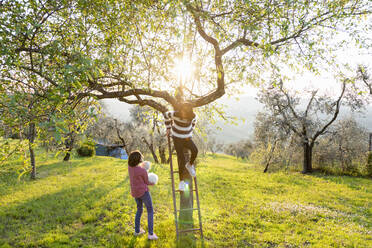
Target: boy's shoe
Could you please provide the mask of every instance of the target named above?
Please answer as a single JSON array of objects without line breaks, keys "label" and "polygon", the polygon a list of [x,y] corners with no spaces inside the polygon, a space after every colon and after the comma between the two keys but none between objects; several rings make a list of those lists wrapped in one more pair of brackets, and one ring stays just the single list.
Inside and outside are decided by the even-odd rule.
[{"label": "boy's shoe", "polygon": [[158,238],[156,234],[154,232],[151,236],[149,233],[148,238],[150,240],[157,240]]},{"label": "boy's shoe", "polygon": [[146,233],[145,232],[142,228],[141,228],[139,233],[135,232],[134,231],[134,236],[139,236]]},{"label": "boy's shoe", "polygon": [[186,167],[186,168],[191,176],[194,177],[196,176],[196,173],[194,165],[190,165],[190,163],[188,162],[185,167]]},{"label": "boy's shoe", "polygon": [[179,190],[181,191],[185,191],[186,187],[186,183],[184,181],[180,181],[179,186]]}]

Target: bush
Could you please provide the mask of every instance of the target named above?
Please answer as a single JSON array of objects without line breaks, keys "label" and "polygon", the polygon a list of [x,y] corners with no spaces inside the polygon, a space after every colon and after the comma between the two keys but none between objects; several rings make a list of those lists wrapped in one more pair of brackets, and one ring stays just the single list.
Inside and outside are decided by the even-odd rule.
[{"label": "bush", "polygon": [[92,157],[95,153],[95,143],[92,141],[89,140],[82,143],[77,150],[78,155],[82,157]]},{"label": "bush", "polygon": [[367,163],[367,174],[370,176],[372,176],[372,153],[371,150],[368,154]]}]

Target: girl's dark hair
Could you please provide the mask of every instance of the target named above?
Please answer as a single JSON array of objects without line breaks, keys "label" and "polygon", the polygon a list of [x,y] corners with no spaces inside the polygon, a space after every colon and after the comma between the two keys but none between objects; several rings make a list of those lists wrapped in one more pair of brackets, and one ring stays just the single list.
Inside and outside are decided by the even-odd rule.
[{"label": "girl's dark hair", "polygon": [[129,156],[128,161],[128,165],[132,167],[134,167],[138,165],[138,164],[142,162],[143,158],[143,156],[140,151],[136,150],[134,151],[132,151]]}]

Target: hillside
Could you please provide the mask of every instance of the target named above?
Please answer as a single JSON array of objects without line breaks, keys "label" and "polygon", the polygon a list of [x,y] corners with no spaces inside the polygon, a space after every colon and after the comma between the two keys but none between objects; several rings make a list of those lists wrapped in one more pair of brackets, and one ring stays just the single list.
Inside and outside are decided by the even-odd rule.
[{"label": "hillside", "polygon": [[[306,176],[296,173],[291,174],[279,173],[264,174],[255,170],[251,165],[228,156],[221,155],[215,156],[209,155],[202,159],[197,169],[206,247],[304,247],[308,246],[365,247],[372,247],[372,183],[371,179],[314,175]],[[0,174],[0,247],[175,247],[175,230],[172,210],[171,187],[167,165],[154,165],[152,171],[158,174],[160,179],[159,184],[151,188],[155,212],[155,231],[160,239],[155,242],[148,242],[145,237],[134,238],[132,234],[134,228],[135,202],[130,196],[126,162],[114,158],[96,157],[84,159],[75,159],[68,164],[52,160],[38,167],[38,179],[32,182],[25,178],[18,182],[15,173]],[[142,223],[146,226],[146,214],[142,218]],[[198,240],[197,247],[202,244]]]}]

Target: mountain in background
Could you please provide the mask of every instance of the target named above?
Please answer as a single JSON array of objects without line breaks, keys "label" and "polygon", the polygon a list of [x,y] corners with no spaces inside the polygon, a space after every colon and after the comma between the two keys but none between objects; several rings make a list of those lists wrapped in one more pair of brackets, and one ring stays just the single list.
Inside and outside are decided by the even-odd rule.
[{"label": "mountain in background", "polygon": [[[214,135],[218,141],[225,144],[238,141],[244,139],[251,139],[254,131],[254,123],[257,113],[263,110],[263,105],[256,100],[253,96],[244,95],[237,99],[223,97],[218,101],[226,106],[225,111],[227,117],[238,117],[237,125],[227,123],[222,119],[217,120],[216,126],[217,128],[214,133]],[[129,110],[132,106],[114,99],[106,99],[102,101],[106,107],[110,115],[122,121],[130,121],[130,115]],[[341,109],[340,118],[352,115],[356,120],[370,132],[372,132],[372,107],[371,105],[361,114],[352,113],[349,111]]]}]

